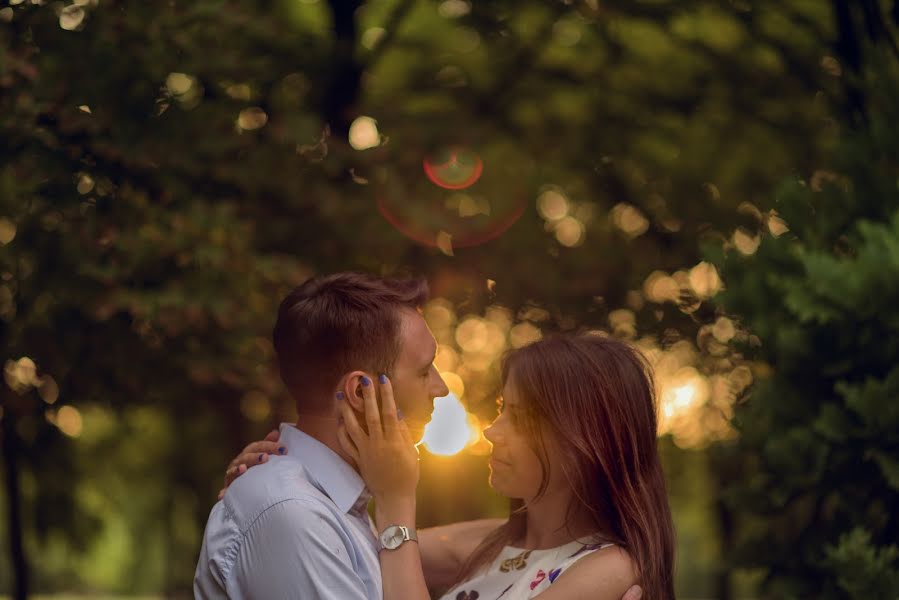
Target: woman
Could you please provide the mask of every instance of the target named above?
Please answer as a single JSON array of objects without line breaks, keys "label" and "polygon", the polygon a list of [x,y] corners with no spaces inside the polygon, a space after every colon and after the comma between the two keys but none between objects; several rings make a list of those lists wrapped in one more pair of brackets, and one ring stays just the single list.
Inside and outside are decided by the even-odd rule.
[{"label": "woman", "polygon": [[[384,599],[429,599],[428,588],[447,583],[445,574],[458,570],[444,600],[607,598],[617,600],[638,580],[649,599],[673,599],[673,530],[656,443],[656,413],[650,372],[640,353],[621,341],[595,335],[550,337],[511,352],[503,359],[501,412],[484,434],[492,445],[490,486],[511,499],[510,517],[488,533],[482,521],[421,531],[420,548],[410,542],[380,553]],[[365,390],[367,434],[348,405],[342,406],[341,444],[354,459],[376,502],[375,521],[379,532],[391,524],[415,523],[415,489],[418,479],[417,452],[402,419],[398,419],[389,380],[384,377],[378,387],[384,417],[379,417],[374,385]],[[483,539],[475,548],[465,547],[465,538]]]}]

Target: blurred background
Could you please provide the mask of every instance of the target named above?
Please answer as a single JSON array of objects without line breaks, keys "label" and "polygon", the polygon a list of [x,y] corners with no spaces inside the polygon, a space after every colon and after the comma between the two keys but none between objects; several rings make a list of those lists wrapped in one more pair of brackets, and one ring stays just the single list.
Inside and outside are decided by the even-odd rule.
[{"label": "blurred background", "polygon": [[270,331],[282,295],[311,275],[346,270],[427,276],[433,295],[424,313],[441,347],[437,364],[453,393],[437,401],[423,451],[420,526],[504,514],[507,502],[489,491],[482,428],[494,415],[501,354],[554,331],[595,330],[633,341],[656,367],[662,452],[678,535],[677,592],[683,598],[897,598],[899,582],[899,308],[899,2],[882,0],[392,0],[361,2],[353,0],[2,0],[0,10],[0,330],[3,344],[0,594],[11,596],[189,598],[202,533],[228,461],[247,443],[296,416],[274,369]]}]

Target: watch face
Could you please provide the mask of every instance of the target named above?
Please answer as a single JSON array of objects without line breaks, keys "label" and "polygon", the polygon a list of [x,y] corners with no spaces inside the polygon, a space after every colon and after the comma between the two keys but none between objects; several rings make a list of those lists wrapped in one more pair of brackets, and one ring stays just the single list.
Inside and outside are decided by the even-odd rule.
[{"label": "watch face", "polygon": [[405,539],[402,530],[397,526],[391,526],[382,533],[381,540],[383,546],[388,549],[394,549],[399,547]]}]

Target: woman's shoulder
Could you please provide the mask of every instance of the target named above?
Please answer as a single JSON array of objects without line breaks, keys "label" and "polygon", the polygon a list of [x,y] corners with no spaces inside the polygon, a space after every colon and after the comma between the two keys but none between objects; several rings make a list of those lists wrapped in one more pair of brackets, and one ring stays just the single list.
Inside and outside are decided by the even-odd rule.
[{"label": "woman's shoulder", "polygon": [[636,566],[628,552],[620,546],[611,544],[587,545],[564,561],[555,569],[549,585],[531,598],[542,600],[569,600],[582,598],[619,600],[629,588],[637,582]]}]

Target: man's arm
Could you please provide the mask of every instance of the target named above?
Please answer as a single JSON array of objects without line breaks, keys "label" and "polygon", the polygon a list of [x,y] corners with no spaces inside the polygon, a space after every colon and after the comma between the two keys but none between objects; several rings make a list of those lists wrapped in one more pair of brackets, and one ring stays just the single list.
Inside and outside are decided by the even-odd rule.
[{"label": "man's arm", "polygon": [[351,541],[334,515],[313,501],[287,500],[271,507],[259,516],[247,531],[245,541],[226,584],[229,598],[266,598],[316,600],[369,600],[366,588],[359,574],[353,569]]}]

